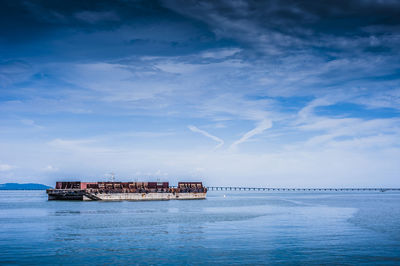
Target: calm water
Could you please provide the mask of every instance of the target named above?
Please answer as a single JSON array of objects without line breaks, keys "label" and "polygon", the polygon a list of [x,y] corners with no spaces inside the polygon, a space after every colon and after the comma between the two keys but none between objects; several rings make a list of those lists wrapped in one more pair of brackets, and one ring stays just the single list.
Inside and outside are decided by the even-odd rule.
[{"label": "calm water", "polygon": [[296,192],[276,193],[246,192],[208,192],[208,200],[188,201],[129,202],[74,202],[48,201],[44,191],[0,191],[0,264],[86,264],[176,264],[180,265],[197,264],[304,264],[377,264],[400,265],[400,193],[356,193],[346,192],[342,193],[316,192],[300,193]]}]

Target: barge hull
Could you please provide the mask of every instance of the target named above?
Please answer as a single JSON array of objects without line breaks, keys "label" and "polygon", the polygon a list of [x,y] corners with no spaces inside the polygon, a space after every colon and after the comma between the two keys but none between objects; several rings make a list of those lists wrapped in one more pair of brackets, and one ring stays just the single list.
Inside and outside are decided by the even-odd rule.
[{"label": "barge hull", "polygon": [[140,201],[163,200],[175,200],[206,199],[206,192],[196,192],[174,193],[156,193],[158,192],[142,193],[89,193],[84,190],[48,190],[48,200],[69,200],[92,201]]}]

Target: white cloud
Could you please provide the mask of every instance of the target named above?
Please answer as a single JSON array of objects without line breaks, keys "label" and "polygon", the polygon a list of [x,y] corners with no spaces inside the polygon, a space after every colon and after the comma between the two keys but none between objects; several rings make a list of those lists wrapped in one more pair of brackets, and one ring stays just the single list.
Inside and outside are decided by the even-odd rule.
[{"label": "white cloud", "polygon": [[[204,116],[211,117],[214,121],[243,119],[244,120],[261,121],[267,116],[271,115],[270,109],[272,110],[276,101],[269,99],[259,99],[251,100],[247,99],[240,93],[224,93],[226,92],[218,94],[216,97],[210,97],[200,104],[199,103],[199,108]],[[279,118],[280,114],[274,112],[274,118]]]},{"label": "white cloud", "polygon": [[16,83],[24,81],[28,79],[34,72],[34,71],[31,65],[24,61],[16,60],[10,60],[8,61],[0,61],[0,88],[4,87],[5,88]]},{"label": "white cloud", "polygon": [[13,166],[8,164],[0,164],[0,171],[2,172],[6,172],[11,170],[16,167]]},{"label": "white cloud", "polygon": [[229,49],[210,50],[202,53],[201,56],[205,58],[220,59],[235,55],[241,51],[241,49],[237,48],[231,48]]},{"label": "white cloud", "polygon": [[47,166],[43,168],[43,171],[48,172],[57,172],[59,169],[58,168],[51,165],[47,165]]},{"label": "white cloud", "polygon": [[201,65],[195,64],[182,63],[174,62],[162,62],[156,65],[156,67],[162,71],[177,74],[185,74],[192,73],[199,70],[201,67]]},{"label": "white cloud", "polygon": [[303,122],[308,120],[306,119],[310,119],[308,118],[313,115],[313,112],[316,107],[327,106],[331,105],[335,103],[333,100],[334,99],[328,99],[328,97],[323,97],[325,98],[318,98],[312,101],[304,107],[298,112],[299,118],[299,122]]},{"label": "white cloud", "polygon": [[21,122],[21,123],[27,126],[38,129],[43,129],[43,127],[37,124],[36,123],[34,120],[28,119],[23,119],[19,121]]},{"label": "white cloud", "polygon": [[[123,136],[130,137],[134,137],[151,138],[157,138],[162,137],[171,136],[175,134],[175,132],[153,132],[147,131],[149,132],[143,131],[138,131],[136,132],[129,132],[118,134],[117,135],[120,136],[125,137]],[[116,135],[117,134],[113,134],[113,137],[116,137]]]},{"label": "white cloud", "polygon": [[[84,31],[67,30],[66,36],[48,41],[55,56],[48,61],[31,58],[29,62],[15,60],[0,62],[0,87],[5,88],[0,109],[0,158],[6,162],[15,162],[17,169],[7,163],[0,166],[3,176],[10,175],[50,178],[61,173],[100,174],[116,169],[126,176],[136,172],[158,175],[165,173],[188,175],[200,172],[212,183],[227,184],[245,182],[256,184],[269,183],[278,185],[291,184],[344,184],[348,182],[380,182],[388,184],[397,178],[399,148],[400,124],[396,110],[382,111],[381,119],[370,118],[380,115],[378,107],[400,109],[400,91],[397,76],[400,61],[394,53],[399,45],[398,26],[376,26],[362,27],[366,34],[350,36],[336,34],[314,34],[316,28],[294,24],[288,27],[286,21],[300,17],[308,23],[321,19],[308,9],[287,5],[278,7],[272,2],[226,1],[184,5],[167,0],[165,6],[209,24],[210,33],[204,35],[203,27],[181,21],[143,24],[135,19],[114,28]],[[38,5],[30,5],[30,10],[40,19],[47,22],[88,24],[119,21],[120,17],[112,11],[82,11],[66,17],[52,11],[40,10]],[[187,123],[203,125],[204,131],[192,125],[187,128],[215,142],[218,153],[193,145],[193,139],[185,132]],[[231,150],[256,139],[258,145],[249,151]],[[219,47],[231,39],[239,48],[202,50],[206,47]],[[326,109],[337,111],[326,116],[317,111],[322,106],[332,106]],[[387,48],[386,52],[365,52],[369,46]],[[341,109],[340,103],[357,105],[354,110]],[[47,128],[32,131],[39,120]],[[210,134],[213,130],[223,133],[223,139]],[[216,36],[215,46],[207,46],[214,41],[206,36]],[[178,44],[174,49],[162,48],[172,44]],[[274,17],[281,12],[294,15]],[[231,144],[229,149],[222,149],[224,143]],[[21,131],[21,123],[27,126]],[[154,44],[157,52],[152,54]]]},{"label": "white cloud", "polygon": [[100,154],[110,152],[111,150],[107,148],[100,146],[99,146],[95,144],[99,141],[95,138],[91,139],[77,139],[69,140],[57,138],[47,143],[50,147],[52,147],[56,149],[63,150],[71,152],[87,152],[98,153]]},{"label": "white cloud", "polygon": [[272,121],[268,119],[264,119],[253,129],[244,134],[240,139],[231,144],[230,148],[233,149],[235,149],[238,145],[247,141],[254,136],[262,133],[266,130],[272,127]]},{"label": "white cloud", "polygon": [[224,142],[223,140],[209,133],[194,126],[191,125],[187,127],[193,132],[199,133],[206,137],[207,137],[215,141],[219,142],[219,144],[215,146],[215,149],[217,149],[223,146]]},{"label": "white cloud", "polygon": [[[152,82],[148,77],[143,77],[137,76],[144,71],[137,71],[134,66],[127,64],[120,64],[99,62],[99,63],[64,65],[63,68],[69,68],[68,74],[62,73],[57,73],[67,82],[72,83],[79,87],[89,89],[87,93],[87,98],[94,100],[99,100],[105,102],[132,102],[136,102],[137,109],[147,105],[150,108],[154,108],[154,104],[150,107],[145,101],[155,101],[157,97],[161,96],[169,92],[170,88],[164,84],[156,82]],[[154,73],[149,76],[154,77]]]}]

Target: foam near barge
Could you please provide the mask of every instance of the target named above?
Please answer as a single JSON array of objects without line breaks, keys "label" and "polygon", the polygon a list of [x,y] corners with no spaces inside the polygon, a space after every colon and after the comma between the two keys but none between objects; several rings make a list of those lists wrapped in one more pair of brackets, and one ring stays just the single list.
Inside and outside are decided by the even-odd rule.
[{"label": "foam near barge", "polygon": [[204,199],[206,198],[207,189],[203,186],[201,182],[179,182],[177,187],[170,187],[168,182],[57,182],[55,189],[48,189],[47,192],[49,200],[70,200],[93,201],[116,201],[129,200],[133,201],[156,200],[175,200]]}]

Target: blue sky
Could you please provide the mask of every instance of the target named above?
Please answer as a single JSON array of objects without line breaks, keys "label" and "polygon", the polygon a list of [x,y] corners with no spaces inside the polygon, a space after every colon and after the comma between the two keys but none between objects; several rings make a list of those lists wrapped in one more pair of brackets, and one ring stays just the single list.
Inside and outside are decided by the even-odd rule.
[{"label": "blue sky", "polygon": [[0,182],[39,182],[49,184],[61,179],[88,180],[106,179],[112,171],[121,180],[158,179],[171,181],[200,179],[208,185],[246,185],[300,187],[337,187],[400,186],[400,53],[400,4],[396,1],[324,1],[320,3],[297,1],[120,1],[0,1]]}]

